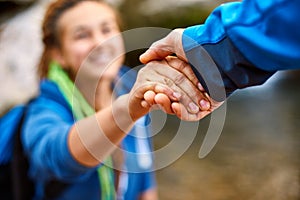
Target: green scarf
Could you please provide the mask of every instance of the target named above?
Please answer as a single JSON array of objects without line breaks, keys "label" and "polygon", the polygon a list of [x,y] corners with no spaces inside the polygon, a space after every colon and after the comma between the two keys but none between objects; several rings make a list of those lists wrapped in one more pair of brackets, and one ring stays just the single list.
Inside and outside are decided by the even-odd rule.
[{"label": "green scarf", "polygon": [[[61,67],[57,62],[51,62],[49,66],[48,79],[54,81],[58,86],[60,90],[63,94],[71,109],[76,120],[79,120],[85,117],[95,114],[95,110],[90,106],[81,93],[67,74]],[[101,188],[101,200],[115,200],[114,180],[114,176],[112,168],[108,167],[112,165],[112,161],[109,157],[102,166],[98,168],[98,175]]]}]

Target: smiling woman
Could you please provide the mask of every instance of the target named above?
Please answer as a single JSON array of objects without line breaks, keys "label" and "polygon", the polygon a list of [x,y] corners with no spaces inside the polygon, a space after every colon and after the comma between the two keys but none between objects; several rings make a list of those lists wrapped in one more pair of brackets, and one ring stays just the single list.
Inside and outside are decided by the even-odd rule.
[{"label": "smiling woman", "polygon": [[[130,133],[134,135],[134,120],[128,119],[126,132],[117,127],[112,116],[111,101],[121,102],[127,108],[127,103],[123,102],[125,97],[116,100],[112,92],[112,84],[123,74],[128,73],[132,75],[126,80],[129,89],[123,87],[115,88],[117,92],[116,96],[128,92],[133,83],[135,74],[122,64],[124,59],[123,54],[123,42],[121,38],[109,40],[120,33],[119,21],[115,10],[107,4],[101,1],[91,0],[87,1],[79,0],[59,0],[51,3],[45,15],[43,26],[43,41],[45,46],[39,68],[41,83],[41,94],[31,103],[25,124],[24,139],[23,143],[30,159],[31,176],[36,186],[36,198],[41,199],[48,195],[43,185],[54,179],[63,182],[67,182],[68,186],[56,197],[67,199],[114,199],[114,196],[119,195],[126,199],[151,198],[156,199],[154,175],[150,172],[152,165],[145,169],[140,169],[139,174],[132,173],[125,161],[125,152],[136,152],[130,147],[137,142],[137,138],[124,138],[132,127],[133,129]],[[120,148],[117,158],[112,152],[119,146],[124,146],[124,153]],[[113,174],[113,168],[110,163],[119,163],[120,167]],[[150,140],[143,143],[150,152],[151,144]],[[124,109],[114,105],[120,114]],[[144,127],[143,131],[148,135],[149,129]],[[117,193],[119,187],[128,188]],[[74,84],[77,77],[80,79]],[[41,163],[42,157],[45,162]],[[42,178],[39,174],[44,174]],[[144,186],[139,185],[143,182]]]},{"label": "smiling woman", "polygon": [[[149,199],[153,200],[157,199],[156,185],[153,171],[149,119],[148,113],[152,105],[145,101],[144,95],[148,90],[159,94],[159,99],[166,112],[174,114],[171,103],[187,113],[187,117],[198,115],[199,106],[189,102],[198,102],[206,97],[196,87],[197,83],[192,82],[183,73],[194,75],[191,69],[183,72],[170,66],[170,63],[178,62],[184,64],[179,59],[169,58],[163,61],[156,61],[146,66],[137,73],[124,65],[124,48],[119,20],[116,10],[103,1],[91,0],[57,0],[50,4],[45,14],[42,28],[44,49],[39,67],[40,85],[40,93],[29,105],[22,135],[22,141],[30,162],[30,175],[35,183],[36,192],[35,199],[43,199],[49,196],[48,191],[44,186],[48,183],[57,180],[68,185],[62,192],[56,195],[57,199],[102,199],[108,200],[117,198],[130,200],[139,199],[144,200]],[[176,78],[181,77],[181,85],[166,85],[166,78],[176,84]],[[190,113],[185,105],[194,105],[197,112]],[[183,93],[182,98],[184,105],[179,102],[175,94]],[[186,91],[195,91],[190,94]]]}]

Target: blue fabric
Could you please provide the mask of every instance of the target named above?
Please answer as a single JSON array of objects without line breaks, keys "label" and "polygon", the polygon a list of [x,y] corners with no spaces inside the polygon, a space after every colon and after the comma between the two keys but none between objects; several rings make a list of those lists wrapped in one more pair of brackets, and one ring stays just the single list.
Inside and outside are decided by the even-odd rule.
[{"label": "blue fabric", "polygon": [[[30,105],[26,119],[25,126],[22,138],[26,152],[30,157],[30,175],[35,180],[37,190],[36,199],[42,199],[43,195],[43,187],[46,182],[54,178],[71,184],[62,194],[58,199],[64,199],[77,200],[87,199],[91,200],[100,198],[100,188],[96,168],[90,168],[83,166],[74,160],[69,151],[67,145],[67,138],[70,128],[74,123],[74,119],[71,111],[67,103],[55,84],[45,79],[41,84],[41,93]],[[128,173],[129,181],[128,188],[125,193],[125,199],[136,199],[137,195],[146,190],[155,186],[154,175],[150,172],[152,166],[148,169],[138,171],[141,173]],[[114,91],[119,95],[128,92],[134,83],[136,75],[133,71],[126,67],[121,68],[120,77],[124,75],[124,81],[120,81],[116,86]],[[125,150],[134,152],[136,149],[127,149],[125,148],[135,146],[136,138],[130,139],[126,138],[135,134],[135,128],[125,139],[122,144]],[[149,126],[145,126],[144,130],[148,135],[149,131]],[[130,169],[130,166],[125,167]]]},{"label": "blue fabric", "polygon": [[[215,9],[207,19],[205,24],[189,27],[184,31],[183,44],[185,52],[189,60],[200,59],[196,53],[200,46],[205,49],[215,62],[222,75],[226,89],[227,95],[237,89],[260,84],[264,82],[278,70],[296,69],[300,69],[300,24],[297,22],[300,17],[300,1],[294,0],[245,0],[240,2],[225,3]],[[196,68],[204,68],[203,70],[210,70],[202,66],[193,66]],[[254,74],[260,73],[257,77]]]},{"label": "blue fabric", "polygon": [[15,107],[12,109],[10,111],[0,118],[0,131],[1,129],[0,138],[1,143],[0,148],[0,165],[6,164],[11,160],[13,152],[14,141],[15,141],[14,137],[17,132],[24,110],[25,106],[24,105],[20,105],[20,106]]}]

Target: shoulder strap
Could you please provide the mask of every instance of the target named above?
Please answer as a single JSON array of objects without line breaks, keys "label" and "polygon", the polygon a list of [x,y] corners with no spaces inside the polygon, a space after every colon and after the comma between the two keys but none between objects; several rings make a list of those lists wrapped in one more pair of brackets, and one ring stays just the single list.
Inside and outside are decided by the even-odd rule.
[{"label": "shoulder strap", "polygon": [[25,105],[24,111],[22,115],[21,119],[18,124],[17,133],[15,134],[14,145],[13,158],[11,162],[11,169],[12,187],[14,198],[14,200],[27,200],[32,199],[32,197],[34,193],[34,187],[33,182],[29,179],[28,174],[29,165],[26,156],[24,155],[23,148],[21,141],[21,131],[24,120],[27,110],[27,105]]},{"label": "shoulder strap", "polygon": [[13,198],[13,192],[11,186],[11,177],[10,168],[10,164],[1,164],[0,167],[0,192],[1,200],[12,200]]},{"label": "shoulder strap", "polygon": [[[30,179],[28,175],[29,163],[28,159],[23,150],[23,146],[21,141],[21,137],[22,127],[27,111],[28,105],[25,105],[24,111],[18,125],[17,132],[15,135],[14,144],[13,158],[10,165],[11,169],[11,181],[14,200],[31,200],[34,194],[34,183]],[[45,199],[52,199],[57,197],[66,189],[69,184],[62,182],[58,180],[51,180],[46,184],[45,189]]]}]

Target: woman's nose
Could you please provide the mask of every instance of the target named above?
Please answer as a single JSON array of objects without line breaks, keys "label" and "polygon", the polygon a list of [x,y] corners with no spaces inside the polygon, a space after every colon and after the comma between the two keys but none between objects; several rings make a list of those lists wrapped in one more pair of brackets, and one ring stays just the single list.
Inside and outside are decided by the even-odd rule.
[{"label": "woman's nose", "polygon": [[103,41],[104,43],[106,39],[107,39],[104,35],[100,33],[96,33],[94,36],[94,41],[95,45],[99,45],[103,43]]}]

